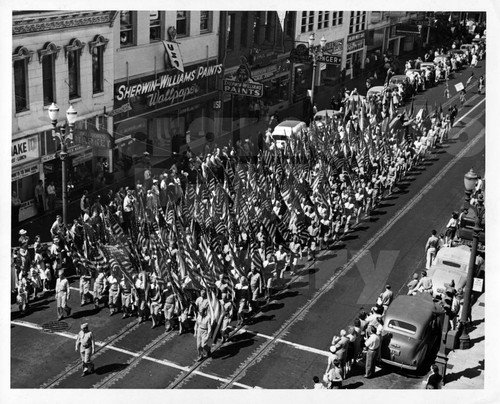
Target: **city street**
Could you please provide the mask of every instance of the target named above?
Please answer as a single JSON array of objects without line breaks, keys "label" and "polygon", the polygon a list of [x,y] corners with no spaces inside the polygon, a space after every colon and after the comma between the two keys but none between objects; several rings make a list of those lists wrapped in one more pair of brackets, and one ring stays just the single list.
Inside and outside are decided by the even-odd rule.
[{"label": "city street", "polygon": [[[362,306],[369,311],[388,282],[395,294],[406,294],[406,285],[413,274],[423,269],[425,244],[432,229],[442,232],[452,211],[459,209],[464,199],[463,176],[472,167],[481,176],[485,170],[485,94],[477,95],[477,80],[468,88],[466,105],[460,110],[448,142],[437,150],[422,164],[411,171],[390,196],[386,196],[371,217],[365,219],[332,250],[322,252],[314,262],[303,260],[297,275],[290,279],[288,285],[243,328],[234,330],[231,340],[213,349],[212,357],[196,363],[196,344],[192,332],[179,336],[176,331],[165,332],[163,327],[150,329],[151,322],[138,324],[136,319],[121,319],[121,313],[110,317],[107,308],[98,312],[90,305],[80,308],[77,278],[71,280],[71,316],[57,323],[55,301],[53,295],[36,301],[27,315],[20,317],[16,305],[12,305],[11,334],[11,388],[216,389],[295,389],[312,388],[312,376],[323,376],[326,368],[328,348],[332,337],[351,324]],[[374,378],[364,379],[364,368],[356,368],[344,382],[346,389],[419,389],[428,370],[427,364],[424,372],[408,374],[389,367],[378,368]],[[467,81],[472,71],[469,67],[456,74],[449,84],[452,98],[445,100],[443,83],[420,94],[414,101],[415,113],[427,102],[429,110],[442,103],[444,111],[452,104],[460,104],[453,84]],[[96,338],[95,373],[82,378],[79,355],[74,346],[77,333],[84,322],[88,322]],[[485,73],[484,61],[474,71],[476,78]]]}]

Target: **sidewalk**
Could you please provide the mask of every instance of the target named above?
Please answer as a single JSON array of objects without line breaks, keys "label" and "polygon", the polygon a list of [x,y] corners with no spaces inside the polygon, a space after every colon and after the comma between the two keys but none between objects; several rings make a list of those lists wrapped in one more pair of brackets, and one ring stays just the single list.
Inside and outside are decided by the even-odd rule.
[{"label": "sidewalk", "polygon": [[457,349],[448,353],[448,360],[447,373],[445,379],[446,383],[442,389],[485,389],[484,377],[485,359],[485,293],[483,293],[472,307],[472,326],[469,332],[471,345],[470,349],[464,350]]}]

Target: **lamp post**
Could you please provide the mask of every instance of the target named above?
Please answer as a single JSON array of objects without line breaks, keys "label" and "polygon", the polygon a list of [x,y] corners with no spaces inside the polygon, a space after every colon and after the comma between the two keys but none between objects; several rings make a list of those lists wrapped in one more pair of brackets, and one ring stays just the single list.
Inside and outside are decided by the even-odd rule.
[{"label": "lamp post", "polygon": [[312,109],[314,106],[314,93],[316,81],[316,77],[317,65],[318,59],[323,56],[324,49],[327,41],[323,35],[320,41],[320,45],[314,45],[315,38],[315,34],[311,33],[308,40],[309,48],[309,54],[312,58],[313,66],[312,82],[311,97],[311,103]]},{"label": "lamp post", "polygon": [[483,225],[482,220],[485,212],[484,208],[483,201],[479,199],[477,205],[473,206],[470,203],[471,195],[479,178],[472,168],[464,177],[465,195],[465,208],[472,209],[475,215],[475,223],[473,228],[472,243],[471,251],[464,294],[464,300],[460,320],[461,334],[459,338],[459,345],[460,349],[468,349],[470,346],[470,337],[467,330],[466,324],[468,319],[468,315],[471,308],[471,297],[475,266],[475,262],[480,234]]},{"label": "lamp post", "polygon": [[62,164],[62,211],[63,223],[67,224],[67,177],[66,179],[67,171],[67,143],[73,142],[73,131],[77,116],[77,112],[71,104],[66,113],[66,117],[69,129],[69,133],[66,133],[65,122],[57,129],[59,108],[57,104],[52,103],[48,110],[49,117],[51,121],[53,129],[52,130],[52,136],[54,140],[58,139],[61,144],[60,157]]}]

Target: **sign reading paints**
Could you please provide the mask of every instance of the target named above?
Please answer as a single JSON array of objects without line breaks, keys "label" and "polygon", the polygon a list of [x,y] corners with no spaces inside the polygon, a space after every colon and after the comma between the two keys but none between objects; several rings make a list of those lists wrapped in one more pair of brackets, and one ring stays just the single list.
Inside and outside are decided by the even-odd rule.
[{"label": "sign reading paints", "polygon": [[356,51],[363,48],[365,44],[365,31],[364,31],[349,35],[347,38],[347,51],[348,53]]},{"label": "sign reading paints", "polygon": [[38,134],[30,137],[18,140],[12,142],[11,157],[12,155],[12,166],[16,166],[30,161],[39,158],[39,147]]}]

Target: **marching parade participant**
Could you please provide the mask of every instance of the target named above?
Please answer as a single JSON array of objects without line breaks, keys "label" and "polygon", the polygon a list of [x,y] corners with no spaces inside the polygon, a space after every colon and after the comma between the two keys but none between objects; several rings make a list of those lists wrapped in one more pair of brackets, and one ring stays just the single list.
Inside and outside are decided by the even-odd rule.
[{"label": "marching parade participant", "polygon": [[89,330],[88,323],[81,324],[81,329],[77,337],[75,344],[75,351],[80,353],[82,364],[83,371],[81,376],[85,376],[94,372],[94,365],[91,360],[92,355],[95,353],[95,342],[94,338],[93,333]]}]

